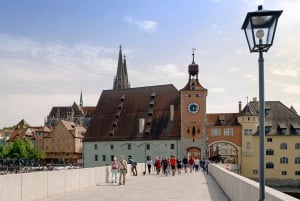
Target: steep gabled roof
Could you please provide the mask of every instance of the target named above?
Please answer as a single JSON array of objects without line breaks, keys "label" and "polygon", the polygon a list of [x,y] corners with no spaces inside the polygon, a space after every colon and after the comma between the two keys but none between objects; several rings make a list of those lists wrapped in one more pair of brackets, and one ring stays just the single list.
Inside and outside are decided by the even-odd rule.
[{"label": "steep gabled roof", "polygon": [[[300,126],[300,116],[292,109],[287,107],[279,101],[265,101],[265,105],[266,111],[264,111],[265,113],[265,126],[270,128],[270,131],[266,132],[266,135],[280,135],[280,129],[286,129],[285,135],[293,134],[292,131],[291,127],[298,127],[299,124]],[[255,110],[259,115],[259,102],[255,101],[253,101],[248,104],[253,108],[254,112]]]},{"label": "steep gabled roof", "polygon": [[[170,85],[150,86],[148,87],[132,88],[117,90],[104,90],[101,95],[97,105],[96,110],[92,119],[86,135],[83,141],[99,141],[122,140],[153,140],[176,139],[180,139],[180,96],[178,91],[171,83]],[[141,134],[139,131],[139,122],[141,118],[145,120],[145,129]],[[174,105],[174,120],[170,122],[170,105]],[[149,134],[145,134],[145,130],[149,130]],[[148,121],[150,125],[147,128]]]},{"label": "steep gabled roof", "polygon": [[237,121],[237,116],[240,114],[236,113],[208,113],[207,116],[207,126],[236,126],[240,125]]}]

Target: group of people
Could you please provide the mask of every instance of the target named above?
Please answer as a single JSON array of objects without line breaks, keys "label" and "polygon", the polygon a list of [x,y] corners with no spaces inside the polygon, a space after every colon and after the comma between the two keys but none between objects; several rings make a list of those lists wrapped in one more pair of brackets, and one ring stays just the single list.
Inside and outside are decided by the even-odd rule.
[{"label": "group of people", "polygon": [[[175,176],[177,171],[177,174],[181,174],[183,168],[185,173],[189,172],[192,173],[193,171],[198,172],[201,168],[204,172],[208,172],[208,160],[204,158],[200,161],[198,157],[188,157],[190,158],[185,157],[181,160],[179,156],[178,157],[172,156],[170,158],[166,157],[162,158],[156,157],[153,162],[151,158],[152,157],[148,156],[146,162],[148,174],[152,174],[151,173],[152,166],[158,175],[161,171],[165,175],[170,175]],[[124,156],[120,156],[120,161],[114,156],[111,166],[112,179],[112,183],[117,183],[117,177],[119,172],[119,185],[125,185],[125,180],[127,172],[127,160],[124,160]],[[130,156],[128,162],[131,166],[131,172],[133,176],[137,176],[137,163]],[[108,181],[108,171],[107,173],[107,183]],[[144,173],[146,175],[146,169]]]},{"label": "group of people", "polygon": [[120,156],[120,160],[118,161],[116,157],[114,157],[112,162],[111,164],[112,182],[113,183],[117,183],[117,176],[119,172],[119,185],[125,185],[125,180],[127,172],[127,163],[125,159],[124,161],[124,156]]},{"label": "group of people", "polygon": [[192,171],[198,172],[200,168],[204,171],[207,171],[208,161],[204,159],[200,161],[198,157],[189,157],[189,159],[185,157],[181,160],[181,159],[178,155],[177,159],[175,156],[171,156],[170,158],[166,157],[162,159],[160,157],[156,157],[154,163],[154,167],[158,175],[160,172],[162,168],[162,170],[163,174],[168,175],[172,174],[174,177],[177,171],[177,174],[181,174],[183,168],[186,173],[187,173],[189,168],[189,172],[194,172]]}]

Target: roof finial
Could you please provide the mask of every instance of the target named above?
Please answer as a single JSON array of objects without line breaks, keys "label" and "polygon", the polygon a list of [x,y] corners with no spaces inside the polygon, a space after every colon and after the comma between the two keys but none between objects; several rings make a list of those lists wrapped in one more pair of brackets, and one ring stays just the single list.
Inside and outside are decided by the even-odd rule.
[{"label": "roof finial", "polygon": [[193,58],[192,64],[195,64],[194,60],[194,56],[195,54],[194,53],[196,49],[197,48],[192,48],[193,54],[192,52]]},{"label": "roof finial", "polygon": [[120,45],[119,47],[121,51],[122,47],[122,46]]}]

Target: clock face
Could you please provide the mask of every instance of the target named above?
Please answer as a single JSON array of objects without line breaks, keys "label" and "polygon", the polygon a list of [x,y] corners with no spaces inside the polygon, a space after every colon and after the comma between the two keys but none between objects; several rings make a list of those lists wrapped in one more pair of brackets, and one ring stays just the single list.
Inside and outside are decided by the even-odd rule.
[{"label": "clock face", "polygon": [[193,102],[194,103],[190,103],[188,106],[188,110],[191,114],[195,114],[198,113],[200,108],[198,104]]}]

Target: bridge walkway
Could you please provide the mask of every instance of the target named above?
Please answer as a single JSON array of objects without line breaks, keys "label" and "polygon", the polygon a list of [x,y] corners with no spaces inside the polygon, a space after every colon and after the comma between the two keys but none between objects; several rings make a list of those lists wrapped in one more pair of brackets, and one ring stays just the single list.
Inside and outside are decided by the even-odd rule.
[{"label": "bridge walkway", "polygon": [[230,201],[229,200],[214,179],[214,178],[204,172],[200,171],[198,172],[177,174],[173,176],[158,175],[154,173],[144,175],[132,176],[127,173],[126,184],[124,185],[120,185],[113,183],[100,183],[94,187],[81,189],[76,191],[53,196],[37,200],[40,201],[99,201],[138,201],[142,200],[147,201],[156,201],[154,200],[164,201]]}]

